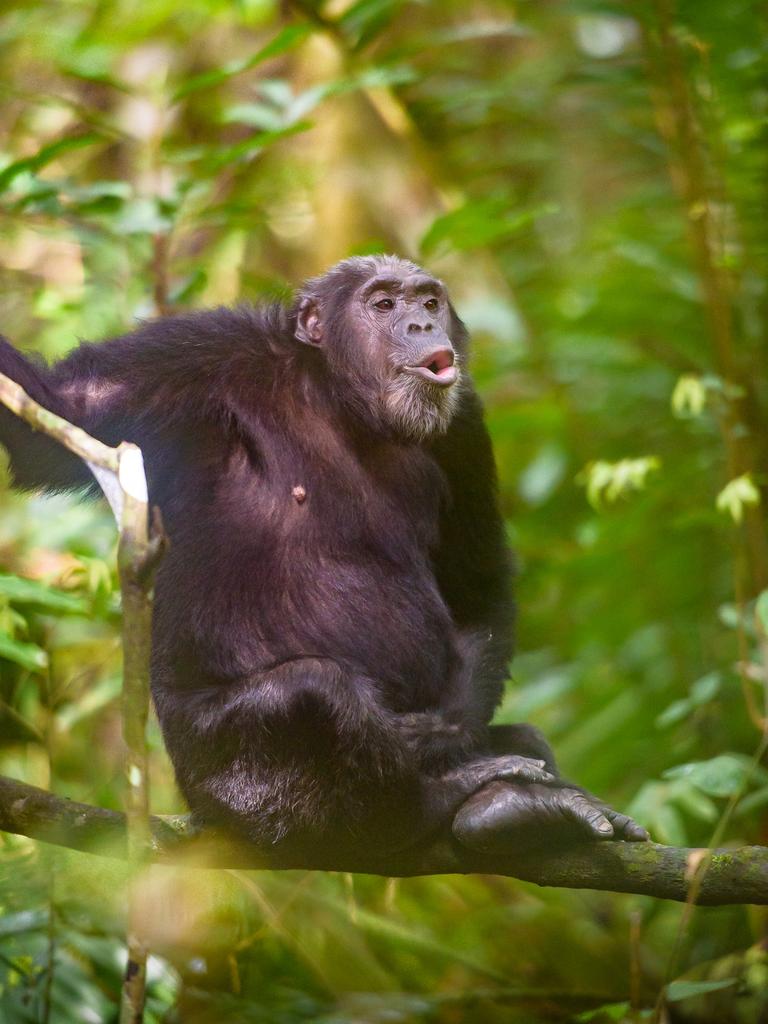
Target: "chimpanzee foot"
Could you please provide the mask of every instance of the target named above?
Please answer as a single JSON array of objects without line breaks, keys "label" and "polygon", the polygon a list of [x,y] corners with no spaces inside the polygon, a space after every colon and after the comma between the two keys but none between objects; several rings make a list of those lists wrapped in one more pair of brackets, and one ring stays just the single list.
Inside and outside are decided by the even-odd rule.
[{"label": "chimpanzee foot", "polygon": [[567,785],[551,786],[537,784],[513,785],[503,782],[492,782],[466,800],[454,817],[453,834],[463,845],[476,850],[502,849],[513,844],[517,847],[570,842],[583,838],[646,841],[649,837],[645,829],[626,815],[614,810],[587,792]]}]

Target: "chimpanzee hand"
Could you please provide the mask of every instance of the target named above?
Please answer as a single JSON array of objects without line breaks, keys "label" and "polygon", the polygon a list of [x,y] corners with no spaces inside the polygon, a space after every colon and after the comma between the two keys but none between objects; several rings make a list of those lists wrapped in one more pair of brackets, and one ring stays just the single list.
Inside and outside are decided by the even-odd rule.
[{"label": "chimpanzee hand", "polygon": [[502,780],[526,783],[543,783],[555,781],[555,776],[547,771],[544,760],[531,758],[522,755],[507,754],[503,755],[484,756],[460,765],[444,774],[441,779],[448,784],[458,784],[466,787],[467,793],[475,792],[490,783]]},{"label": "chimpanzee hand", "polygon": [[523,846],[550,845],[554,842],[568,843],[582,838],[648,841],[648,832],[629,817],[614,810],[583,789],[558,782],[554,786],[538,784],[514,785],[504,782],[492,782],[466,800],[454,817],[453,833],[462,844],[472,849],[484,851]]}]

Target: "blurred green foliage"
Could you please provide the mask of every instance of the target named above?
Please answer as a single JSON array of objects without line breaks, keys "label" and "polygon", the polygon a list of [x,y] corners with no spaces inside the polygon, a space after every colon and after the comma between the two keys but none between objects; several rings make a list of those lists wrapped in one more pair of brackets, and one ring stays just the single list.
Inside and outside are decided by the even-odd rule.
[{"label": "blurred green foliage", "polygon": [[[549,734],[567,774],[639,816],[662,842],[765,842],[768,776],[762,767],[768,623],[765,487],[768,480],[768,220],[764,204],[768,167],[768,15],[758,0],[469,0],[285,0],[158,0],[142,5],[121,0],[8,0],[0,17],[0,275],[4,332],[26,350],[57,358],[82,337],[99,338],[175,308],[285,296],[297,282],[352,252],[391,250],[422,260],[444,277],[475,339],[474,369],[496,444],[502,497],[519,563],[519,653],[499,720],[531,719]],[[138,885],[152,939],[148,1021],[208,1022],[645,1021],[662,990],[677,1022],[756,1021],[767,1013],[766,915],[739,907],[686,912],[651,899],[534,889],[499,878],[388,880],[291,873],[181,872],[157,869]],[[0,499],[0,771],[90,802],[119,807],[121,789],[119,603],[115,588],[113,530],[105,509],[68,499],[13,496],[5,484]],[[116,1021],[128,882],[123,867],[7,836],[0,852],[0,1019],[7,1021]],[[161,813],[180,807],[156,725],[151,726],[153,805]]]}]

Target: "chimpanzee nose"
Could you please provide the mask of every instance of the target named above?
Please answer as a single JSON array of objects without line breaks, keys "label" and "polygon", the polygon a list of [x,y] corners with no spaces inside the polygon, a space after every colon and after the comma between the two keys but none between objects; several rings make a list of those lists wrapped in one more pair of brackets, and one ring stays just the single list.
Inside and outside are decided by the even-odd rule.
[{"label": "chimpanzee nose", "polygon": [[426,320],[422,322],[413,321],[408,324],[407,331],[409,334],[423,331],[428,332],[432,331],[433,327],[432,323]]}]

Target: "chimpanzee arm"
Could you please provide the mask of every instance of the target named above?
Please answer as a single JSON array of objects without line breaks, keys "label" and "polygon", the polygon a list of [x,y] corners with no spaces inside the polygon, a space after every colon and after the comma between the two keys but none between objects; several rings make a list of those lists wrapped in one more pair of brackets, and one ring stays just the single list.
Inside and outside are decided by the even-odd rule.
[{"label": "chimpanzee arm", "polygon": [[[446,436],[433,441],[433,451],[448,480],[448,497],[441,514],[439,546],[432,556],[438,583],[456,624],[463,670],[445,701],[439,715],[415,715],[403,724],[415,749],[419,749],[425,762],[458,756],[471,749],[494,749],[495,727],[488,727],[502,692],[514,646],[514,605],[512,595],[512,559],[506,540],[504,524],[498,502],[495,462],[479,399],[472,390],[466,390]],[[554,755],[540,733],[529,725],[514,726],[518,749],[510,745],[512,738],[508,726],[501,741],[504,753],[515,752],[545,760],[550,771],[556,771]]]},{"label": "chimpanzee arm", "polygon": [[[126,440],[150,446],[149,456],[166,447],[173,432],[188,432],[195,422],[231,422],[231,408],[245,396],[254,401],[261,381],[268,390],[270,349],[264,341],[276,329],[267,315],[247,307],[191,313],[144,323],[135,332],[95,344],[81,344],[53,367],[27,358],[0,337],[0,371],[21,385],[38,402],[111,446]],[[86,466],[55,441],[33,430],[4,408],[0,406],[0,443],[9,450],[14,483],[24,489],[68,490],[94,484]],[[159,447],[156,439],[165,438]]]},{"label": "chimpanzee arm", "polygon": [[[159,364],[155,375],[150,377],[132,357],[132,349],[141,344],[141,331],[123,338],[96,345],[84,344],[73,350],[65,359],[50,367],[37,358],[27,358],[4,339],[0,338],[0,371],[19,384],[39,404],[108,444],[116,445],[125,440],[141,440],[147,431],[141,429],[137,410],[142,403],[151,419],[153,402],[163,367]],[[90,487],[96,494],[99,490],[85,463],[52,438],[33,429],[4,407],[0,407],[0,442],[8,451],[14,485],[20,489],[62,491]]]},{"label": "chimpanzee arm", "polygon": [[434,452],[448,480],[449,495],[441,516],[439,546],[433,557],[438,583],[458,629],[465,669],[456,698],[460,703],[471,708],[474,727],[483,727],[489,722],[500,699],[514,645],[514,605],[512,595],[512,560],[506,541],[504,524],[498,504],[495,464],[489,436],[483,421],[481,404],[473,391],[467,391],[446,435],[434,441]]},{"label": "chimpanzee arm", "polygon": [[395,717],[380,707],[374,681],[351,673],[329,658],[298,658],[237,682],[209,685],[200,677],[192,690],[156,687],[156,703],[180,787],[201,821],[223,825],[252,842],[289,856],[322,851],[332,854],[356,849],[391,850],[415,844],[440,828],[448,828],[457,809],[467,797],[492,780],[546,781],[551,778],[540,761],[518,756],[481,756],[439,775],[425,776],[398,733]]},{"label": "chimpanzee arm", "polygon": [[[513,605],[511,595],[511,562],[496,494],[496,478],[492,451],[478,399],[470,392],[446,437],[435,443],[435,452],[448,478],[451,499],[443,515],[440,546],[435,561],[440,588],[460,629],[465,658],[465,674],[460,699],[468,698],[475,715],[471,730],[488,724],[501,692],[513,646]],[[469,797],[457,816],[454,833],[463,843],[480,848],[511,842],[554,841],[582,834],[595,838],[648,839],[645,829],[583,790],[558,777],[554,754],[539,730],[526,724],[488,726],[478,733],[480,748],[497,756],[513,754],[542,760],[556,778],[547,785],[495,782]],[[429,750],[430,740],[421,737],[416,741]],[[445,712],[450,729],[450,708]]]},{"label": "chimpanzee arm", "polygon": [[[15,485],[23,489],[47,488],[54,491],[83,487],[94,482],[85,464],[56,441],[41,432],[35,431],[4,406],[0,406],[0,442],[8,451]],[[72,422],[76,409],[75,396],[62,391],[57,387],[50,369],[43,364],[27,358],[0,336],[0,372],[15,381],[40,405]]]}]

